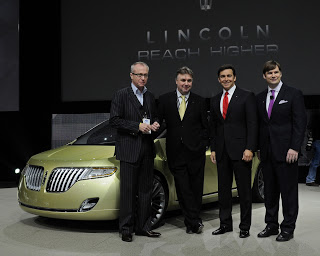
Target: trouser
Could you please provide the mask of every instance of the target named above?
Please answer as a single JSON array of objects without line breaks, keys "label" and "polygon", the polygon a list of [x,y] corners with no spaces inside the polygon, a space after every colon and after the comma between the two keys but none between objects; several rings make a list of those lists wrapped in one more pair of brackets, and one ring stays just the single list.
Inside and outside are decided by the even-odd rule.
[{"label": "trouser", "polygon": [[277,162],[272,158],[271,153],[269,153],[266,161],[261,162],[264,180],[264,189],[266,213],[265,217],[265,221],[268,227],[278,229],[279,227],[278,215],[279,211],[279,201],[281,195],[282,205],[282,210],[284,219],[280,225],[281,230],[286,232],[293,233],[294,231],[298,213],[298,162],[292,163],[291,164],[284,162]]},{"label": "trouser", "polygon": [[151,203],[153,184],[153,177],[154,159],[150,152],[151,148],[143,146],[140,152],[140,156],[137,162],[131,163],[120,161],[120,203],[119,226],[119,232],[122,233],[130,234],[134,231],[147,231],[151,230]]},{"label": "trouser", "polygon": [[252,202],[251,179],[251,172],[252,162],[246,162],[242,160],[232,160],[229,156],[226,151],[224,151],[221,160],[219,160],[217,164],[218,174],[218,185],[219,205],[219,209],[220,225],[229,228],[233,229],[232,214],[232,190],[233,174],[234,174],[237,186],[240,204],[240,223],[239,228],[242,230],[250,230],[252,214]]},{"label": "trouser", "polygon": [[176,158],[173,166],[170,166],[170,170],[174,176],[176,191],[181,209],[185,219],[185,226],[192,228],[197,227],[202,221],[199,215],[201,210],[203,190],[204,174],[205,157],[205,153],[201,154],[193,152],[189,150],[183,145]]}]

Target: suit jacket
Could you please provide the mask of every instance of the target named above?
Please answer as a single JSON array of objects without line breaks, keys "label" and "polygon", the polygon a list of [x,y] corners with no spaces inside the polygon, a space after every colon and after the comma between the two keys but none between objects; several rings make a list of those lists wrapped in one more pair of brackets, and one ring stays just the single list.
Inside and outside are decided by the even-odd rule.
[{"label": "suit jacket", "polygon": [[307,121],[307,117],[304,103],[304,99],[301,91],[283,84],[274,103],[270,119],[268,117],[266,107],[266,99],[268,91],[267,89],[257,95],[257,99],[259,118],[260,125],[259,136],[259,145],[261,160],[266,160],[269,145],[271,146],[272,156],[276,161],[286,161],[286,157],[287,153],[290,148],[294,150],[299,151],[304,138]]},{"label": "suit jacket", "polygon": [[242,89],[237,86],[229,103],[226,118],[224,120],[220,110],[220,103],[222,92],[218,94],[211,99],[210,108],[211,146],[211,151],[215,151],[217,160],[221,159],[224,147],[229,156],[233,160],[242,160],[244,149],[255,151],[257,147],[258,129],[258,121],[255,96],[252,92]]},{"label": "suit jacket", "polygon": [[159,97],[159,105],[158,110],[160,123],[163,125],[163,120],[167,129],[166,149],[169,166],[173,166],[175,158],[181,149],[182,144],[186,146],[190,151],[194,152],[194,156],[205,153],[206,147],[208,144],[208,122],[206,110],[205,100],[200,96],[191,92],[189,97],[186,111],[183,120],[180,119],[177,104],[177,95],[176,90],[174,92],[170,92]]},{"label": "suit jacket", "polygon": [[[139,130],[139,125],[142,121],[143,117],[141,110],[142,106],[133,91],[131,87],[127,87],[116,92],[111,103],[110,118],[110,122],[111,126],[117,129],[116,148],[116,159],[127,162],[132,163],[136,162],[138,159],[142,142],[146,140],[141,137],[146,136],[151,137],[149,142],[153,144],[153,135],[143,135]],[[155,121],[157,121],[157,116],[155,100],[153,95],[147,90],[144,95],[144,104],[146,107],[150,120],[151,124]],[[155,156],[154,147],[151,155]]]}]

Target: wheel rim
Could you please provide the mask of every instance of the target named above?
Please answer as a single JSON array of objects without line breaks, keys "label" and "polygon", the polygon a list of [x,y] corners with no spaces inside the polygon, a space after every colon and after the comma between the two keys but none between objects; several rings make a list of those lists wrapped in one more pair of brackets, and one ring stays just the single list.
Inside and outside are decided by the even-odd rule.
[{"label": "wheel rim", "polygon": [[166,206],[166,201],[165,190],[163,186],[159,180],[155,178],[154,177],[152,196],[152,200],[151,205],[152,211],[151,222],[152,226],[153,226],[158,223],[162,216],[163,216]]}]

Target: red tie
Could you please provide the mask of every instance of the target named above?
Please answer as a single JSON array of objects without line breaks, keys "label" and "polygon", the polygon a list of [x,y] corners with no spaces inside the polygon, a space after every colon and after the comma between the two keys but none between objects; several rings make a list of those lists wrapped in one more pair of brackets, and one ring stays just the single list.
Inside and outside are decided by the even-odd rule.
[{"label": "red tie", "polygon": [[224,96],[223,103],[223,117],[225,120],[226,116],[228,107],[228,92],[226,92]]}]

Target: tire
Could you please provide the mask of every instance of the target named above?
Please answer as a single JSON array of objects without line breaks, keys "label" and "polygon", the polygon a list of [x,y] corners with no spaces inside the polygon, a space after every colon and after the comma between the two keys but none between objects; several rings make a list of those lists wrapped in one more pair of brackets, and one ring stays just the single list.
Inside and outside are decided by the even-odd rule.
[{"label": "tire", "polygon": [[151,219],[152,229],[156,228],[164,224],[163,221],[164,215],[167,209],[169,196],[167,183],[166,183],[164,178],[161,178],[156,172],[154,175],[153,187],[151,205],[152,210]]},{"label": "tire", "polygon": [[257,171],[255,177],[254,183],[252,189],[252,194],[253,202],[257,203],[261,203],[264,202],[264,185],[263,174],[261,165],[259,165],[257,169]]}]

